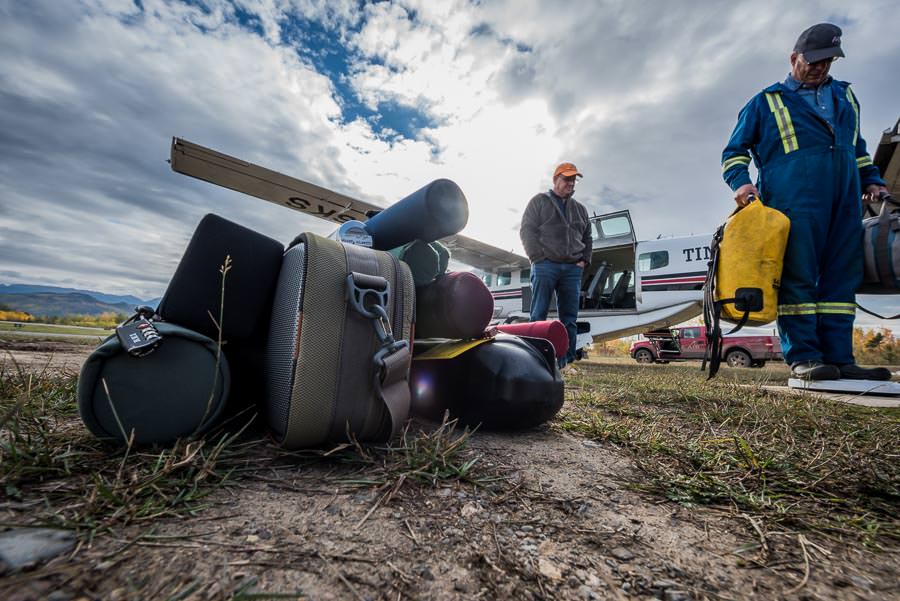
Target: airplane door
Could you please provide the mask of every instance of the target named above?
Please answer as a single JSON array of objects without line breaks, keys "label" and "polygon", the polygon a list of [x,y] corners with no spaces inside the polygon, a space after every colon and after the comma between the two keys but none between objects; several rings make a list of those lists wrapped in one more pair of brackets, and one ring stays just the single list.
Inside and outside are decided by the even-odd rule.
[{"label": "airplane door", "polygon": [[629,210],[623,210],[591,218],[593,242],[593,249],[599,249],[626,246],[634,247],[635,239],[633,227]]},{"label": "airplane door", "polygon": [[592,259],[590,269],[585,273],[582,289],[585,309],[621,311],[634,311],[640,294],[640,282],[636,272],[636,241],[629,210],[623,210],[601,215],[595,215],[590,218],[592,238]]}]

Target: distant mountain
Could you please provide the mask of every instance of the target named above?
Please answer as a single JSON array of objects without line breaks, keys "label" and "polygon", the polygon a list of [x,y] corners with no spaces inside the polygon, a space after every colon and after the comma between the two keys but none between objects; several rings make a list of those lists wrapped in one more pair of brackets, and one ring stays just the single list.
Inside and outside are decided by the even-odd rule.
[{"label": "distant mountain", "polygon": [[129,312],[137,305],[149,305],[155,307],[159,303],[159,298],[148,300],[144,300],[132,295],[114,295],[98,292],[86,290],[42,285],[14,284],[10,285],[4,284],[0,284],[0,295],[17,295],[39,293],[66,294],[80,294],[89,296],[100,302],[114,305],[124,303],[130,306]]},{"label": "distant mountain", "polygon": [[30,294],[0,294],[0,303],[16,311],[23,311],[35,316],[58,316],[70,314],[87,315],[98,315],[106,312],[129,314],[133,312],[134,305],[129,303],[105,303],[98,300],[89,295],[80,293],[64,293],[37,292]]}]

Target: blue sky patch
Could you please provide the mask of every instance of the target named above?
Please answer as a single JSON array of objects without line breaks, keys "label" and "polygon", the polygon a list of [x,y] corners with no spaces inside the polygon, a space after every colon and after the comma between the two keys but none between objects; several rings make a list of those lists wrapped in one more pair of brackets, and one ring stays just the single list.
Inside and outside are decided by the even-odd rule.
[{"label": "blue sky patch", "polygon": [[372,65],[384,65],[380,57],[364,57],[361,53],[348,49],[341,37],[360,31],[365,21],[361,21],[342,33],[321,23],[292,15],[281,22],[282,41],[294,48],[299,55],[319,72],[330,79],[342,111],[341,124],[361,119],[367,122],[376,136],[386,141],[394,142],[404,138],[417,139],[420,131],[425,128],[433,127],[438,123],[427,112],[413,106],[403,105],[393,101],[381,102],[374,111],[363,103],[352,87],[348,75],[354,66],[363,61]]}]

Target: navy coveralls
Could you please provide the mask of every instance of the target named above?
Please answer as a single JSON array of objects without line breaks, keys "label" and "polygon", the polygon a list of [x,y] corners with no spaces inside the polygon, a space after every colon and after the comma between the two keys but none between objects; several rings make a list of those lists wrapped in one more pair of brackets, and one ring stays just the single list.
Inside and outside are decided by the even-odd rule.
[{"label": "navy coveralls", "polygon": [[853,364],[852,333],[855,314],[855,293],[861,282],[863,270],[861,193],[864,186],[884,183],[866,150],[866,145],[859,131],[859,105],[847,82],[831,80],[831,89],[834,103],[833,124],[826,121],[798,94],[781,83],[773,84],[752,98],[740,112],[738,122],[722,155],[723,177],[733,191],[750,182],[748,166],[752,158],[758,170],[757,187],[765,204],[779,210],[789,217],[791,223],[778,299],[778,324],[785,361],[790,364],[807,361],[820,361],[835,365]]}]

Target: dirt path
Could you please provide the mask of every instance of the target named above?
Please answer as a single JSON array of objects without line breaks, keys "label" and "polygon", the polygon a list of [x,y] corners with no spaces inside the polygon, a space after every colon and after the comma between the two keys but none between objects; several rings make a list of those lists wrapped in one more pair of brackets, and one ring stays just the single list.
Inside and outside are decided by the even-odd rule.
[{"label": "dirt path", "polygon": [[61,342],[48,342],[10,341],[0,340],[0,364],[5,369],[15,369],[16,364],[27,370],[39,373],[44,370],[54,373],[78,373],[82,364],[88,356],[94,347],[89,345]]},{"label": "dirt path", "polygon": [[[487,473],[505,478],[494,490],[457,483],[406,484],[389,501],[376,492],[377,484],[351,486],[346,479],[360,479],[360,473],[336,463],[293,462],[261,451],[252,468],[234,476],[230,486],[212,493],[205,511],[178,519],[151,520],[113,536],[100,537],[69,555],[55,558],[28,578],[0,579],[0,597],[12,600],[49,599],[196,599],[283,598],[327,600],[610,599],[900,599],[898,558],[791,532],[767,532],[765,550],[746,519],[706,508],[687,507],[636,492],[628,483],[641,480],[629,455],[618,447],[576,438],[551,427],[519,434],[476,433],[468,444]],[[21,521],[23,514],[13,508],[0,512],[0,522]],[[53,362],[74,360],[54,353]],[[43,365],[43,357],[28,364]]]},{"label": "dirt path", "polygon": [[[113,538],[101,538],[69,558],[59,558],[48,565],[69,575],[58,599],[101,598],[114,600],[173,598],[187,590],[189,599],[237,598],[236,593],[296,594],[298,599],[573,599],[898,599],[896,558],[833,545],[824,540],[805,540],[810,572],[802,589],[789,593],[804,580],[805,564],[797,535],[768,533],[771,555],[780,558],[767,568],[753,567],[757,551],[739,553],[756,542],[740,521],[710,510],[684,507],[639,495],[623,486],[623,480],[634,476],[631,462],[612,446],[598,445],[550,430],[514,435],[476,434],[470,445],[491,468],[512,478],[505,494],[498,496],[466,486],[404,488],[388,503],[382,505],[370,486],[355,490],[339,483],[335,466],[279,466],[262,457],[258,470],[237,478],[233,487],[213,494],[210,508],[192,518],[156,521]],[[32,580],[10,599],[43,599],[60,581],[49,576]]]}]

